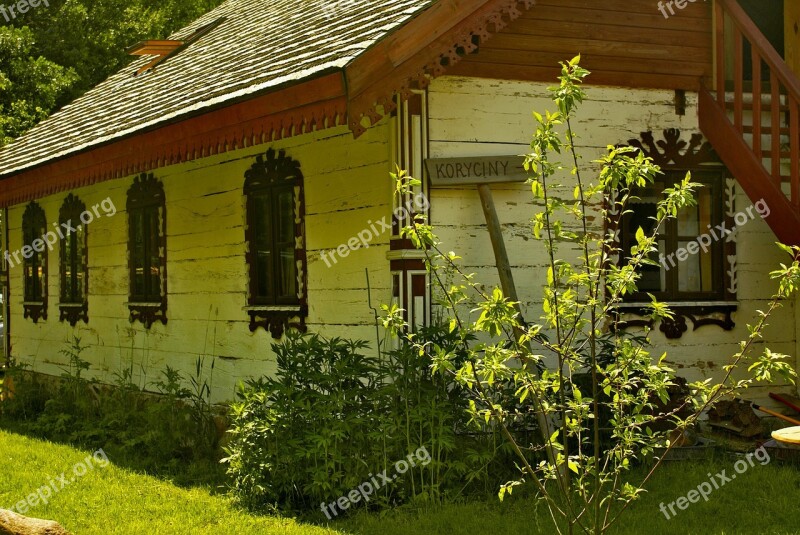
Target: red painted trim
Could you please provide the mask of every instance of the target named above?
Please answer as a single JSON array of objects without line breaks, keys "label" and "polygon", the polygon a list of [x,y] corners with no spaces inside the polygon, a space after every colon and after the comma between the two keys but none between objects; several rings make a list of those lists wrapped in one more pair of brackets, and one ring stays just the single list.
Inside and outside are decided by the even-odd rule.
[{"label": "red painted trim", "polygon": [[533,5],[536,0],[446,0],[436,4],[363,54],[344,73],[338,72],[303,82],[296,85],[119,140],[0,178],[4,186],[0,192],[0,207],[6,207],[49,195],[113,179],[120,178],[320,129],[348,123],[356,138],[365,130],[362,122],[367,116],[373,125],[394,108],[393,96],[398,93],[404,99],[408,99],[412,87],[427,87],[429,81],[460,60],[461,55],[475,50],[474,38],[484,42]]},{"label": "red painted trim", "polygon": [[348,109],[349,127],[357,138],[365,131],[364,118],[373,126],[380,120],[382,115],[391,113],[395,109],[394,95],[399,94],[404,101],[411,97],[411,88],[425,89],[432,79],[442,75],[447,69],[460,61],[463,55],[473,52],[478,46],[474,42],[484,43],[495,33],[500,32],[510,22],[535,5],[535,0],[447,0],[438,3],[357,58],[346,70],[349,104]]},{"label": "red painted trim", "polygon": [[771,213],[765,220],[781,242],[788,245],[800,245],[800,213],[791,203],[778,185],[773,181],[761,162],[746,142],[738,133],[724,111],[705,87],[699,94],[698,116],[700,129],[709,140],[723,162],[734,175],[744,191],[753,202],[763,199],[770,208]]},{"label": "red painted trim", "polygon": [[2,180],[3,186],[0,192],[0,207],[6,207],[60,192],[156,169],[308,132],[345,123],[346,104],[342,73],[335,73],[323,77],[152,130],[144,132],[12,175]]}]

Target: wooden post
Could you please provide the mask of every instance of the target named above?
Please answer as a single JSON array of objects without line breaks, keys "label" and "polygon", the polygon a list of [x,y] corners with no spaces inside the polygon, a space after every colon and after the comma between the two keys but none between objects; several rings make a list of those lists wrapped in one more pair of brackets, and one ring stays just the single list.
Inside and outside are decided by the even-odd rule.
[{"label": "wooden post", "polygon": [[784,23],[785,59],[787,64],[797,76],[800,76],[800,3],[795,0],[784,0]]},{"label": "wooden post", "polygon": [[[493,249],[502,290],[505,296],[514,302],[518,302],[518,297],[508,256],[503,237],[502,232],[493,199],[491,190],[489,184],[479,184],[478,189]],[[517,305],[518,312],[521,312],[519,305]]]}]

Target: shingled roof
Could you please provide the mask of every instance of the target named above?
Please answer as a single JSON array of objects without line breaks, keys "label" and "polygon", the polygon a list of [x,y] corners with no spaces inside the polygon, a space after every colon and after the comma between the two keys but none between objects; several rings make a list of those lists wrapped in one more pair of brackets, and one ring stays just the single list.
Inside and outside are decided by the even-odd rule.
[{"label": "shingled roof", "polygon": [[196,30],[225,17],[220,25],[151,71],[135,77],[134,72],[153,59],[148,57],[138,59],[0,150],[0,176],[8,175],[143,131],[284,86],[344,67],[361,53],[431,5],[434,0],[229,0],[169,38],[177,40],[187,39]]}]

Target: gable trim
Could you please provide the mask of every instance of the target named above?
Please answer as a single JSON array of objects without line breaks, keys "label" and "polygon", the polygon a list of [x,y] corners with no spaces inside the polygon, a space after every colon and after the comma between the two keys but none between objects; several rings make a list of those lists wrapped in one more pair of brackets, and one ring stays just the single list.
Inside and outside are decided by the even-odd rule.
[{"label": "gable trim", "polygon": [[[458,63],[464,55],[471,53],[510,23],[536,4],[534,0],[442,0],[355,59],[345,70],[348,90],[348,125],[355,137],[361,136],[368,127],[376,124],[383,115],[391,113],[395,109],[394,94],[406,100],[410,97],[412,89],[425,89],[432,79],[444,74],[446,69]],[[465,12],[471,13],[459,19],[453,15]]]}]

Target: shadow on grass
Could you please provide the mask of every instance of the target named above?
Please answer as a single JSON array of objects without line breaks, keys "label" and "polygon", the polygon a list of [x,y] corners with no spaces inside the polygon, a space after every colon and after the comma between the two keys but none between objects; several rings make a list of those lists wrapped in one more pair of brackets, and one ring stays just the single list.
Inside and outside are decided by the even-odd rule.
[{"label": "shadow on grass", "polygon": [[44,440],[59,444],[92,451],[102,449],[114,464],[138,473],[154,477],[182,488],[202,488],[213,494],[225,494],[228,490],[226,468],[219,461],[225,454],[220,450],[215,458],[192,458],[191,451],[177,452],[166,462],[157,462],[153,459],[112,441],[93,440],[72,441],[62,436],[40,432],[31,422],[0,416],[0,430],[39,440]]}]

